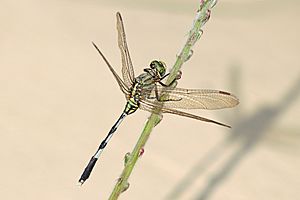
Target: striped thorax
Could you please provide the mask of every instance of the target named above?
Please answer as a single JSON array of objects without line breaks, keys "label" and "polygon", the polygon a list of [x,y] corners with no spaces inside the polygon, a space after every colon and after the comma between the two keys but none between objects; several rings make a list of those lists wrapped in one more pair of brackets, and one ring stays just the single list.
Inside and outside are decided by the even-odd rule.
[{"label": "striped thorax", "polygon": [[126,104],[124,112],[127,114],[131,114],[135,112],[138,108],[140,103],[138,102],[142,99],[148,98],[150,94],[149,92],[144,94],[143,89],[149,91],[153,90],[155,86],[156,83],[161,80],[161,79],[164,75],[166,71],[166,64],[161,61],[157,61],[155,60],[150,63],[150,68],[145,68],[143,73],[134,79],[134,83],[130,90],[131,92],[128,98],[127,104]]}]

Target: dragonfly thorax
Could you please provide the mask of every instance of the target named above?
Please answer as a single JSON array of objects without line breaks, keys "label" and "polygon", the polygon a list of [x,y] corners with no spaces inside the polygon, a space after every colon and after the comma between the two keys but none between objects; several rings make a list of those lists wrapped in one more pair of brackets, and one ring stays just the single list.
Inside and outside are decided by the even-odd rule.
[{"label": "dragonfly thorax", "polygon": [[140,99],[145,99],[149,97],[151,92],[155,86],[156,83],[160,81],[165,74],[166,72],[166,66],[164,62],[155,60],[150,63],[150,68],[148,68],[144,69],[144,73],[143,73],[136,77],[130,91],[130,96],[129,100],[136,103],[137,104],[139,104]]},{"label": "dragonfly thorax", "polygon": [[[150,91],[152,91],[155,85],[157,77],[158,79],[159,77],[158,76],[151,73],[151,71],[146,71],[135,78],[132,87],[130,88],[130,92],[128,100],[134,107],[139,107],[140,101],[141,100],[148,98],[150,94]],[[148,69],[151,70],[153,69]]]}]

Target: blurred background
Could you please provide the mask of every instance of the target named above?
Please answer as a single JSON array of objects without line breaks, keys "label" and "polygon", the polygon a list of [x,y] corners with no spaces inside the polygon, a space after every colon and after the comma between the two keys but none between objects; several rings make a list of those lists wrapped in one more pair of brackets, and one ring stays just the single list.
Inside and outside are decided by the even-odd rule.
[{"label": "blurred background", "polygon": [[[137,75],[154,59],[162,59],[170,67],[174,64],[176,56],[184,43],[200,1],[185,0],[101,1],[92,0],[16,1],[0,0],[0,122],[1,142],[0,199],[68,199],[72,200],[87,199],[107,199],[123,168],[123,156],[133,149],[149,113],[141,110],[126,118],[103,153],[90,178],[81,188],[75,185],[91,156],[125,107],[125,99],[112,75],[91,44],[93,40],[102,50],[116,70],[120,72],[120,54],[118,50],[115,13],[119,10],[123,16],[128,44]],[[240,105],[232,109],[213,111],[198,110],[193,113],[229,124],[234,128],[230,129],[177,116],[165,115],[163,121],[154,130],[145,148],[145,153],[138,162],[131,177],[129,190],[122,194],[121,199],[193,199],[206,200],[227,199],[250,200],[268,199],[279,200],[300,198],[300,64],[299,60],[300,32],[300,2],[296,0],[281,1],[277,0],[251,1],[223,0],[213,9],[210,21],[205,26],[203,35],[194,48],[194,55],[182,68],[183,74],[178,87],[220,89],[234,93],[240,98]]]}]

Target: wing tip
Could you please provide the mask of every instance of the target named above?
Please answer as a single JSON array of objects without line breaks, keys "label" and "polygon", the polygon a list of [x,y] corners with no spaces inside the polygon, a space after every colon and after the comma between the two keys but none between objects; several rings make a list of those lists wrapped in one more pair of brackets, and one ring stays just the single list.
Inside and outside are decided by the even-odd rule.
[{"label": "wing tip", "polygon": [[116,17],[122,20],[121,14],[118,10],[116,13]]},{"label": "wing tip", "polygon": [[233,94],[228,92],[219,90],[218,93],[223,95],[227,95],[233,97],[234,101],[235,101],[233,105],[230,107],[234,107],[237,106],[240,102],[238,98]]}]

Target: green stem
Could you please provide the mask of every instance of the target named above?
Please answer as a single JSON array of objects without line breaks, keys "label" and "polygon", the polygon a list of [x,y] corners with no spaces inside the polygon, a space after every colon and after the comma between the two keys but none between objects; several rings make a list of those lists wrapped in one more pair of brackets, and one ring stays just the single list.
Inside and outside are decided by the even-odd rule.
[{"label": "green stem", "polygon": [[[187,61],[191,57],[192,53],[192,48],[198,39],[201,37],[202,33],[201,27],[206,23],[209,18],[210,14],[210,9],[216,4],[216,0],[200,0],[200,5],[193,23],[192,29],[189,32],[187,40],[180,53],[177,57],[176,61],[174,65],[171,70],[170,74],[167,79],[166,84],[170,83],[175,79],[179,72],[183,63]],[[131,154],[125,158],[125,166],[122,173],[115,186],[108,200],[113,200],[118,199],[119,195],[129,187],[128,180],[135,165],[138,159],[139,155],[146,143],[150,135],[152,130],[161,120],[161,116],[156,114],[152,113],[148,119],[142,132],[140,137],[137,142]]]}]

